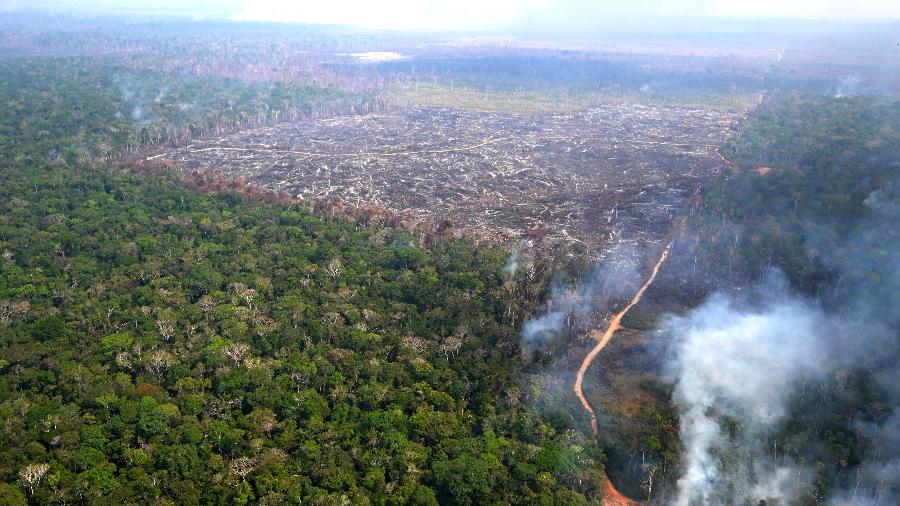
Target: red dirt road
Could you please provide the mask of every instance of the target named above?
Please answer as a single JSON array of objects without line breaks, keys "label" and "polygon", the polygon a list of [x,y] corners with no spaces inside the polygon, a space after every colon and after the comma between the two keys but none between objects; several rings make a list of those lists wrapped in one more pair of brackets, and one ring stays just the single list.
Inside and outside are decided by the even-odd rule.
[{"label": "red dirt road", "polygon": [[[599,335],[596,331],[590,336],[598,342],[584,359],[580,368],[577,373],[573,388],[576,395],[586,410],[590,413],[592,430],[595,439],[599,439],[599,429],[596,414],[584,395],[582,386],[585,373],[601,350],[610,342],[615,332],[621,328],[621,321],[631,308],[638,303],[646,290],[654,281],[661,266],[668,256],[672,244],[670,242],[664,249],[649,278],[633,297],[627,306],[614,316],[604,333]],[[606,497],[603,503],[609,506],[631,506],[641,504],[629,499],[616,490],[607,476],[605,489]]]}]

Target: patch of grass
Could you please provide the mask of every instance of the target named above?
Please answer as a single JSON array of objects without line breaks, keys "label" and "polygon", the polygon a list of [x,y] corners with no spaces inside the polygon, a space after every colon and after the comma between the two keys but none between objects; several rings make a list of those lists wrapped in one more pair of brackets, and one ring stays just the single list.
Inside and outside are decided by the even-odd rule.
[{"label": "patch of grass", "polygon": [[622,326],[626,328],[641,331],[646,331],[654,329],[656,326],[656,319],[638,310],[632,309],[622,318]]},{"label": "patch of grass", "polygon": [[438,82],[434,83],[418,83],[401,85],[386,93],[384,97],[389,104],[402,107],[424,107],[457,109],[525,115],[544,113],[561,113],[577,111],[604,104],[623,103],[653,106],[699,109],[707,108],[727,112],[739,112],[745,110],[756,99],[756,95],[658,95],[616,90],[601,90],[589,92],[573,92],[551,89],[544,91],[506,90],[495,90],[483,88],[452,86]]}]

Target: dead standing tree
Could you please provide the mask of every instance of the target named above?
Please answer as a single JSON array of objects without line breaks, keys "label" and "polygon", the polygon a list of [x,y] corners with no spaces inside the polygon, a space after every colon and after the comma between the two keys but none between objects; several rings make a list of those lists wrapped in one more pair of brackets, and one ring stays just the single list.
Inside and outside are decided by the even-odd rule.
[{"label": "dead standing tree", "polygon": [[30,495],[34,495],[34,488],[39,485],[43,477],[50,468],[50,464],[30,464],[23,469],[20,473],[20,479],[22,483],[28,490]]},{"label": "dead standing tree", "polygon": [[327,275],[333,279],[337,280],[343,270],[343,266],[341,260],[335,256],[328,264],[325,269]]}]

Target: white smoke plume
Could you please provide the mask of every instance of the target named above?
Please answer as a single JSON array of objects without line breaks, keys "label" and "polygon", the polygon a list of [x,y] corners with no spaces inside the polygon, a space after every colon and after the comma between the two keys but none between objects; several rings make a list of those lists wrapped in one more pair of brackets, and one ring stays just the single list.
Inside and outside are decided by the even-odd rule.
[{"label": "white smoke plume", "polygon": [[166,96],[168,92],[168,87],[166,86],[162,86],[153,101],[158,104],[162,102],[162,101]]},{"label": "white smoke plume", "polygon": [[[874,379],[886,395],[878,402],[884,416],[862,413],[850,417],[850,429],[861,436],[868,448],[865,462],[844,472],[828,498],[817,498],[831,506],[900,504],[900,350],[900,245],[896,224],[900,222],[899,185],[891,184],[871,194],[865,202],[871,212],[854,233],[835,246],[833,236],[807,239],[823,253],[825,262],[839,274],[837,282],[822,304],[790,292],[781,274],[772,273],[756,287],[741,295],[716,293],[700,306],[682,316],[668,316],[660,330],[673,341],[668,366],[674,385],[673,399],[680,416],[680,435],[683,446],[682,473],[671,501],[675,504],[754,504],[764,499],[769,504],[793,504],[802,498],[809,498],[814,485],[805,468],[771,446],[773,433],[785,419],[793,399],[809,385],[824,385],[849,370],[860,370]],[[803,461],[815,462],[815,456],[802,453]],[[821,406],[823,417],[830,407]]]},{"label": "white smoke plume", "polygon": [[682,473],[673,502],[678,505],[740,503],[747,501],[773,500],[788,504],[796,493],[797,476],[803,470],[793,462],[778,461],[764,443],[779,419],[784,416],[788,400],[796,385],[804,379],[820,375],[825,359],[821,345],[825,319],[821,310],[814,304],[788,293],[783,276],[773,273],[750,294],[740,297],[716,293],[705,303],[686,315],[668,317],[662,330],[675,339],[669,372],[675,377],[674,401],[681,417],[680,436],[684,447]]},{"label": "white smoke plume", "polygon": [[581,325],[588,323],[594,315],[612,300],[630,298],[640,285],[640,276],[638,265],[641,257],[632,247],[619,245],[603,258],[585,277],[577,286],[559,284],[555,286],[550,300],[546,305],[543,315],[526,322],[521,333],[523,340],[528,344],[540,344],[549,342],[561,335],[568,328],[577,328]]},{"label": "white smoke plume", "polygon": [[843,98],[858,95],[862,84],[862,80],[861,76],[855,75],[852,75],[841,77],[835,89],[834,98]]},{"label": "white smoke plume", "polygon": [[504,273],[511,277],[514,276],[520,267],[520,254],[518,251],[514,251],[510,256],[506,263],[502,269]]}]

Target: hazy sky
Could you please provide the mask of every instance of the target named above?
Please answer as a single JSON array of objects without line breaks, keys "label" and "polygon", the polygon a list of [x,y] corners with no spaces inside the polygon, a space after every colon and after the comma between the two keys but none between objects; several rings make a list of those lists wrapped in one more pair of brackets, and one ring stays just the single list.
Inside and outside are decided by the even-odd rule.
[{"label": "hazy sky", "polygon": [[238,15],[238,19],[277,20],[293,19],[307,22],[349,24],[371,28],[500,29],[523,24],[549,23],[585,25],[592,21],[602,25],[619,18],[632,22],[647,16],[658,18],[670,16],[683,17],[763,18],[849,20],[900,20],[900,0],[613,0],[337,0],[294,2],[282,0],[245,0],[245,6]]},{"label": "hazy sky", "polygon": [[615,26],[618,22],[639,26],[642,22],[657,23],[667,18],[794,19],[873,21],[900,21],[900,0],[588,0],[4,0],[0,0],[0,11],[47,8],[71,12],[140,12],[169,14],[225,16],[240,20],[287,21],[334,24],[346,24],[369,28],[406,29],[459,29],[464,30],[563,27]]}]

